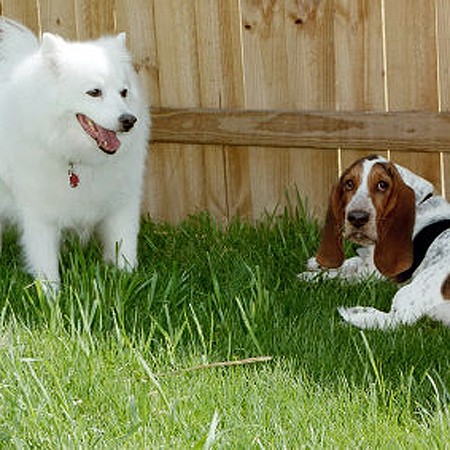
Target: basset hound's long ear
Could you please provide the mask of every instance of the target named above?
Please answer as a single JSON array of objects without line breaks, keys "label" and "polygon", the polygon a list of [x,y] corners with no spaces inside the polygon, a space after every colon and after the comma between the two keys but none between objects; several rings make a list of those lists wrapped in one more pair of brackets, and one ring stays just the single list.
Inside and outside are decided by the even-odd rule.
[{"label": "basset hound's long ear", "polygon": [[413,262],[413,249],[412,236],[415,219],[415,195],[413,189],[406,185],[393,165],[391,165],[391,172],[393,180],[393,185],[391,194],[383,211],[378,213],[377,224],[377,232],[378,238],[375,246],[374,261],[377,268],[383,275],[392,278],[411,267]]},{"label": "basset hound's long ear", "polygon": [[320,244],[316,257],[317,262],[324,268],[336,268],[341,266],[344,261],[343,238],[344,208],[341,188],[339,182],[333,189],[331,193]]}]

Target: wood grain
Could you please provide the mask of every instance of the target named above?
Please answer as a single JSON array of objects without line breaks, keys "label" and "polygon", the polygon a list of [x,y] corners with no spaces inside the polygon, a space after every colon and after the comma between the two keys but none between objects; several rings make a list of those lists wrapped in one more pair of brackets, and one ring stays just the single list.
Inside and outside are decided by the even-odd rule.
[{"label": "wood grain", "polygon": [[[245,109],[333,109],[335,100],[332,19],[332,2],[284,0],[243,0],[241,4],[242,12],[242,49],[245,79]],[[292,199],[299,192],[321,216],[327,201],[330,187],[337,175],[337,151],[333,154],[317,148],[304,150],[302,154],[286,145],[282,150],[276,143],[273,148],[261,149],[253,147],[246,152],[233,151],[235,156],[234,167],[238,176],[248,184],[251,195],[250,211],[238,210],[239,214],[257,218],[265,210],[271,211],[286,205],[286,192]],[[320,186],[313,182],[315,166],[320,168],[322,182]]]},{"label": "wood grain", "polygon": [[[211,36],[212,40],[202,38],[206,32],[201,30],[207,20],[213,22],[212,29],[218,29],[220,25],[220,18],[214,11],[215,2],[203,1],[201,7],[209,8],[206,12],[201,8],[202,19],[199,15],[197,2],[182,2],[178,0],[155,0],[152,5],[155,31],[159,94],[154,103],[177,107],[184,105],[198,108],[205,104],[218,106],[214,101],[214,93],[222,84],[221,76],[213,81],[207,90],[207,80],[210,76],[209,59],[215,48],[222,51],[220,45],[210,46],[217,36]],[[150,155],[146,194],[148,210],[152,217],[158,220],[168,220],[175,223],[189,215],[201,210],[207,210],[221,221],[228,218],[223,150],[221,146],[201,146],[194,143],[181,146],[175,143],[153,145]]]},{"label": "wood grain", "polygon": [[[388,103],[388,111],[438,111],[437,57],[436,46],[436,17],[435,2],[427,0],[384,0],[385,10],[385,21]],[[427,153],[391,153],[392,160],[409,168],[433,182],[437,189],[441,190],[440,161],[440,154],[427,151]]]},{"label": "wood grain", "polygon": [[0,0],[0,14],[20,22],[37,34],[40,32],[39,11],[38,2],[35,0],[23,0],[19,1],[15,0]]},{"label": "wood grain", "polygon": [[[242,45],[240,31],[240,0],[229,0],[225,2],[212,2],[208,0],[195,0],[195,5],[198,45],[201,100],[201,105],[205,107],[224,108],[240,108],[245,107],[244,77],[241,53]],[[214,152],[223,159],[216,160],[212,167],[215,171],[223,170],[221,179],[224,183],[223,188],[216,191],[216,197],[219,197],[224,208],[220,209],[227,214],[220,217],[227,220],[236,215],[239,210],[250,211],[251,205],[251,196],[249,186],[245,179],[238,172],[245,167],[242,163],[234,167],[235,155],[245,153],[246,149],[240,149],[237,153],[225,146],[206,148]],[[209,35],[209,39],[202,38]]]},{"label": "wood grain", "polygon": [[291,147],[307,149],[312,148],[333,150],[339,147],[357,150],[398,150],[403,152],[420,151],[426,154],[441,151],[450,152],[450,113],[404,112],[390,112],[386,113],[345,111],[339,112],[263,111],[192,109],[155,108],[152,112],[153,116],[153,142],[165,142],[211,144],[219,144],[237,146],[253,146],[287,148]]},{"label": "wood grain", "polygon": [[68,40],[73,40],[77,39],[76,13],[75,8],[75,4],[72,2],[62,2],[58,0],[39,0],[40,10],[40,18],[42,30],[58,34]]},{"label": "wood grain", "polygon": [[[336,82],[336,99],[335,110],[340,111],[358,111],[385,112],[386,102],[384,86],[385,71],[383,53],[382,12],[381,1],[367,0],[358,1],[348,0],[335,0],[334,28],[335,40]],[[370,153],[374,149],[341,149],[341,170],[347,167],[354,161]],[[387,152],[376,151],[386,156]]]},{"label": "wood grain", "polygon": [[[439,97],[439,111],[450,112],[450,43],[449,34],[450,12],[450,2],[447,0],[436,0],[437,40],[436,40],[439,64],[438,65]],[[443,188],[443,194],[450,199],[450,153],[445,153],[441,155],[441,172]]]},{"label": "wood grain", "polygon": [[114,0],[73,0],[75,8],[75,12],[77,27],[77,38],[81,40],[90,39],[94,39],[104,35],[114,34],[116,32],[115,9],[115,4]]},{"label": "wood grain", "polygon": [[154,19],[153,10],[150,6],[148,0],[133,0],[133,2],[126,0],[115,0],[116,33],[126,32],[127,40],[127,46],[132,54],[134,66],[146,90],[149,100],[154,104],[158,104],[159,88],[158,60],[157,54]]}]

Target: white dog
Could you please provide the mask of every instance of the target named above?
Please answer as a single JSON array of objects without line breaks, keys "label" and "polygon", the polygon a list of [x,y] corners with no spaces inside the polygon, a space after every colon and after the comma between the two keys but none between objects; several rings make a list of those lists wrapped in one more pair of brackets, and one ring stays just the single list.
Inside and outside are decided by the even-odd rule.
[{"label": "white dog", "polygon": [[58,286],[59,280],[58,262],[61,232],[67,228],[83,233],[96,231],[103,245],[104,259],[123,268],[135,268],[144,169],[150,123],[146,98],[140,87],[125,45],[125,34],[86,42],[68,42],[53,34],[44,33],[40,42],[32,32],[16,22],[0,17],[0,234],[2,222],[12,221],[18,225],[28,269],[35,278]]}]

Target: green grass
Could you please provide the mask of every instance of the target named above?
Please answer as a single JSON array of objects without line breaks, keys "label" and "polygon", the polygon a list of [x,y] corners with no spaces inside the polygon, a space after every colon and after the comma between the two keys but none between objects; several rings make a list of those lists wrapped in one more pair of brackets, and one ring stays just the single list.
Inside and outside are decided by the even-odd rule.
[{"label": "green grass", "polygon": [[[450,374],[449,354],[450,331],[428,320],[390,332],[363,332],[342,323],[335,311],[338,305],[366,304],[387,309],[396,287],[389,283],[372,280],[353,286],[333,281],[311,284],[295,279],[318,244],[318,228],[299,207],[291,213],[269,216],[255,226],[238,220],[223,228],[203,213],[192,217],[176,227],[143,222],[140,239],[140,268],[132,274],[122,273],[100,262],[100,250],[94,242],[83,249],[74,238],[69,239],[61,261],[63,284],[58,298],[50,301],[21,269],[21,260],[15,231],[7,232],[0,267],[0,448],[358,448],[447,448],[450,441],[449,398]],[[213,366],[217,362],[236,362],[254,356],[272,356],[272,360],[252,364]]]}]

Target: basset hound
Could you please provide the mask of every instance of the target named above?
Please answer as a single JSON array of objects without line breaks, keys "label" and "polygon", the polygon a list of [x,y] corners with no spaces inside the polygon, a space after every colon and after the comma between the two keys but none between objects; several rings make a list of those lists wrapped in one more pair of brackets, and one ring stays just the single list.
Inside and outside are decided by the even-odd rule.
[{"label": "basset hound", "polygon": [[[429,317],[450,326],[450,205],[443,197],[433,195],[433,184],[404,168],[378,156],[371,156],[357,161],[345,170],[332,191],[320,244],[316,257],[309,260],[307,265],[308,271],[300,274],[299,278],[307,281],[323,277],[332,278],[337,277],[352,281],[359,281],[371,274],[391,279],[402,284],[393,299],[390,312],[384,312],[371,307],[340,307],[338,311],[344,320],[358,327],[387,329],[402,324],[412,324],[422,317]],[[344,237],[363,246],[357,252],[358,256],[345,260],[343,246]]]}]

